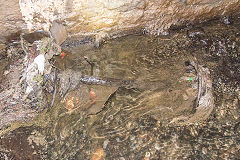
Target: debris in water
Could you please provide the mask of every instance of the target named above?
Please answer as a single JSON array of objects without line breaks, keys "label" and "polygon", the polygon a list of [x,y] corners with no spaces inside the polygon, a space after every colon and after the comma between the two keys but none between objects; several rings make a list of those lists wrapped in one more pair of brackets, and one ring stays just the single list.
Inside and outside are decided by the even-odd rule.
[{"label": "debris in water", "polygon": [[195,78],[191,77],[189,79],[190,82],[194,80],[193,79]]},{"label": "debris in water", "polygon": [[74,108],[78,105],[79,101],[79,98],[72,95],[69,97],[70,96],[66,97],[65,102],[64,108],[65,108],[70,111],[74,109],[76,109]]},{"label": "debris in water", "polygon": [[[170,122],[173,123],[178,122],[181,124],[189,124],[194,123],[200,121],[206,120],[208,118],[212,111],[214,107],[214,99],[212,93],[212,81],[210,76],[210,72],[208,68],[205,68],[197,63],[196,60],[192,60],[191,63],[191,64],[195,69],[197,71],[198,89],[198,93],[196,99],[196,103],[195,107],[196,111],[193,115],[188,117],[182,116],[175,118]],[[183,122],[179,122],[183,120],[185,121]],[[191,78],[190,76],[189,80],[189,82]]]},{"label": "debris in water", "polygon": [[90,101],[91,99],[90,104],[94,104],[96,101],[97,97],[95,92],[91,90],[90,89],[89,95],[90,93]]},{"label": "debris in water", "polygon": [[63,60],[66,55],[66,53],[65,52],[61,52],[60,56],[61,56]]}]

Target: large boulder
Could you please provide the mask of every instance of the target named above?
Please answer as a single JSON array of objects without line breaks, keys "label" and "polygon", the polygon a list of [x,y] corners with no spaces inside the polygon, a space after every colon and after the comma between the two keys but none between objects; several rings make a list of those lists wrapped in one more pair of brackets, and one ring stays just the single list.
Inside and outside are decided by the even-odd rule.
[{"label": "large boulder", "polygon": [[6,1],[0,0],[1,7],[0,14],[2,24],[0,37],[8,35],[19,30],[26,29],[29,31],[42,30],[48,31],[54,21],[65,25],[69,36],[82,36],[97,35],[95,39],[100,39],[107,36],[119,35],[119,33],[126,33],[131,30],[142,29],[147,32],[155,34],[159,34],[174,24],[179,24],[186,22],[198,21],[212,18],[219,15],[226,15],[237,11],[240,7],[239,0],[171,0],[173,1],[165,0],[115,0],[61,0],[39,0],[35,1],[29,0],[18,0]]}]

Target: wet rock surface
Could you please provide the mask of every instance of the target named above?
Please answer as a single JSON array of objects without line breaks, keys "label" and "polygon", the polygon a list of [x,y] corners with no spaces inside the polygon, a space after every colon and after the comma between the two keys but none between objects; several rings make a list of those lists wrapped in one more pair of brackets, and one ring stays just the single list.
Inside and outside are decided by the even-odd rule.
[{"label": "wet rock surface", "polygon": [[[31,122],[21,123],[21,127],[17,127],[12,131],[1,134],[0,145],[0,156],[16,159],[169,159],[237,159],[240,155],[239,89],[239,80],[237,76],[240,67],[238,62],[240,45],[239,36],[239,26],[240,22],[237,18],[232,20],[232,24],[226,24],[221,21],[215,21],[177,30],[170,30],[168,35],[156,37],[148,36],[128,36],[108,42],[98,49],[80,48],[67,49],[65,58],[55,57],[56,65],[60,70],[58,77],[60,82],[58,95],[52,109],[42,113]],[[197,96],[197,90],[198,82],[195,81],[196,73],[189,65],[193,57],[197,58],[197,63],[204,68],[208,68],[212,79],[214,102],[215,106],[206,120],[199,119],[192,124],[170,123],[174,117],[190,115],[194,114],[194,100]],[[88,106],[91,102],[91,94],[87,96],[88,92],[94,91],[98,99],[99,94],[93,85],[78,84],[77,79],[83,75],[93,76],[101,78],[110,78],[128,80],[137,80],[137,87],[120,86],[105,95],[106,104],[98,108],[96,114],[88,114],[85,109],[73,109],[85,100]],[[72,100],[68,107],[63,107],[67,104],[60,102],[67,89],[66,100]],[[86,55],[95,65],[92,71],[88,62],[84,59]],[[81,91],[86,92],[84,97],[79,95]],[[105,86],[104,90],[108,90],[113,86]],[[79,91],[81,85],[85,90]],[[70,89],[68,83],[72,84]],[[24,149],[18,146],[25,146]],[[167,107],[171,109],[165,111]],[[48,101],[52,99],[51,95]]]},{"label": "wet rock surface", "polygon": [[47,75],[52,74],[52,67],[48,60],[52,58],[56,54],[60,53],[61,49],[58,45],[53,42],[53,39],[48,38],[44,38],[39,41],[35,41],[30,47],[27,41],[25,41],[21,34],[21,41],[16,43],[15,45],[10,45],[6,52],[10,64],[6,67],[3,62],[2,66],[5,67],[2,76],[4,80],[1,84],[0,101],[0,113],[1,117],[0,122],[0,126],[1,128],[17,120],[26,120],[32,118],[37,115],[37,113],[48,107],[46,96],[43,89],[44,80]]}]

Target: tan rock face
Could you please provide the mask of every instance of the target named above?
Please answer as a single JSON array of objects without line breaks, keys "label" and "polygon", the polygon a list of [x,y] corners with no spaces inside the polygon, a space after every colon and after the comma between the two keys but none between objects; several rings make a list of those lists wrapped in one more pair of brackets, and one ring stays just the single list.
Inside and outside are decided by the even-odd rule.
[{"label": "tan rock face", "polygon": [[22,18],[22,14],[20,12],[20,8],[18,0],[4,1],[6,0],[0,0],[0,41],[4,41],[7,40],[3,37],[7,36],[11,35],[9,34],[15,33],[21,29],[23,27],[24,27],[25,22],[24,21]]},{"label": "tan rock face", "polygon": [[[173,24],[179,24],[186,21],[195,21],[207,19],[217,15],[227,14],[235,11],[240,8],[239,5],[239,0],[171,0],[173,1],[165,0],[97,0],[39,0],[35,1],[29,0],[19,0],[19,6],[13,1],[5,1],[1,0],[1,4],[15,8],[18,10],[9,9],[1,10],[1,16],[4,17],[1,23],[7,22],[11,21],[5,16],[10,14],[14,16],[13,21],[18,23],[22,22],[22,18],[19,9],[20,8],[26,26],[13,23],[22,28],[27,28],[31,31],[43,29],[48,31],[53,21],[57,21],[65,25],[69,36],[97,35],[96,39],[101,39],[102,37],[109,36],[108,33],[117,34],[125,31],[139,29],[143,29],[148,32],[155,34],[159,34],[165,29],[169,28]],[[10,25],[2,28],[10,28],[10,31],[14,31],[18,28]]]}]

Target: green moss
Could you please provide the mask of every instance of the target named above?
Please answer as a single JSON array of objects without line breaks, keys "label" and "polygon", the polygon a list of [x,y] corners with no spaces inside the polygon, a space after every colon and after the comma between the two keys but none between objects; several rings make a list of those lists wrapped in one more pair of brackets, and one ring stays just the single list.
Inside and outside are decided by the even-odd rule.
[{"label": "green moss", "polygon": [[37,82],[39,84],[43,85],[43,75],[39,74],[32,79]]}]

